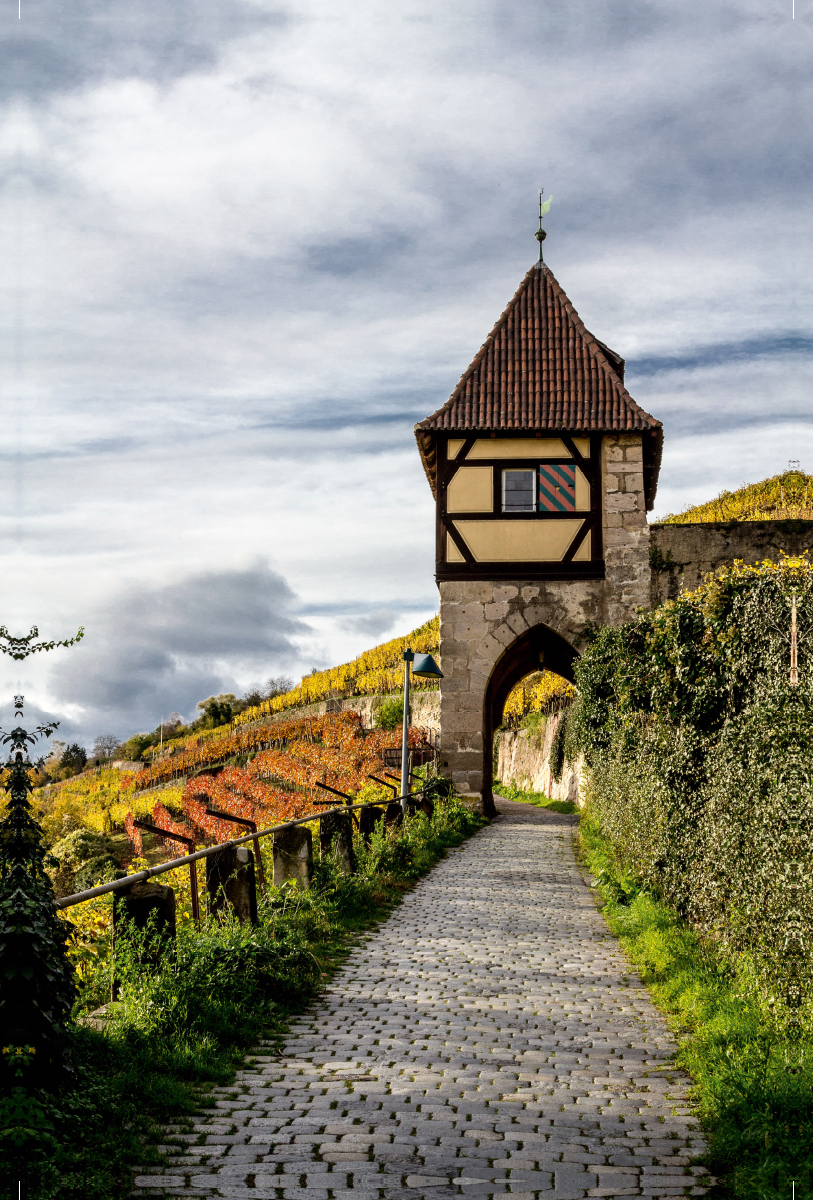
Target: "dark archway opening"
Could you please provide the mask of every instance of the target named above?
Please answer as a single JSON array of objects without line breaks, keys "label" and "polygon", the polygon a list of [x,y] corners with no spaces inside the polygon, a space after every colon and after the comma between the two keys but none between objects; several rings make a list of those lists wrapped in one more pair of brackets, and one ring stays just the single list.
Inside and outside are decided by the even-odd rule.
[{"label": "dark archway opening", "polygon": [[560,675],[570,682],[574,682],[574,666],[579,654],[568,641],[544,624],[539,624],[521,635],[505,651],[494,667],[485,692],[483,732],[483,779],[482,796],[483,812],[490,817],[496,816],[492,787],[494,734],[501,722],[506,701],[515,685],[530,674],[544,668]]}]

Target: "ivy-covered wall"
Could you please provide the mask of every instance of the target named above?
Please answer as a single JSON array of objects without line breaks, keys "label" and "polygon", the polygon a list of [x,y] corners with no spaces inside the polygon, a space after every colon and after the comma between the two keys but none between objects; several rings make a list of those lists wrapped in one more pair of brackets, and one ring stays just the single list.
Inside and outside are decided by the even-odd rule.
[{"label": "ivy-covered wall", "polygon": [[[778,564],[732,565],[706,584],[620,626],[601,629],[577,666],[578,701],[570,713],[568,737],[583,746],[590,770],[589,803],[631,874],[672,904],[697,927],[726,945],[769,1003],[773,1001],[791,1023],[808,1007],[809,949],[813,935],[813,733],[813,570],[805,559],[787,559]],[[795,603],[798,680],[791,678],[792,631]]]}]

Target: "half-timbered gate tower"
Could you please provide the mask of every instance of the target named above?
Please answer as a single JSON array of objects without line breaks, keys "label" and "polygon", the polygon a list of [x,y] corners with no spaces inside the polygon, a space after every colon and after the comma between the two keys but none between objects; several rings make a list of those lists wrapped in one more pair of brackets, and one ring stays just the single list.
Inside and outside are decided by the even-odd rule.
[{"label": "half-timbered gate tower", "polygon": [[544,666],[572,679],[573,664],[589,623],[621,623],[650,600],[648,509],[653,507],[662,447],[662,426],[633,400],[624,385],[624,360],[588,332],[550,269],[541,262],[531,269],[445,405],[415,427],[419,450],[436,502],[436,576],[440,593],[441,715],[441,765],[463,794],[482,800],[485,812],[492,813],[491,762],[493,735],[509,692],[520,679]]}]

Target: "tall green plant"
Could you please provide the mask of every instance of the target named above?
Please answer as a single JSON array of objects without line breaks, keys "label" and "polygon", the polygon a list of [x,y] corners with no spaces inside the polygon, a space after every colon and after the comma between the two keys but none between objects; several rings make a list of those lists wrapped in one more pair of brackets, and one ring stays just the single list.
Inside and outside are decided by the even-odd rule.
[{"label": "tall green plant", "polygon": [[[0,1085],[5,1091],[17,1084],[20,1061],[27,1061],[27,1078],[31,1083],[48,1084],[59,1081],[68,1067],[66,1024],[75,995],[73,973],[66,954],[69,926],[57,917],[54,891],[45,867],[48,857],[41,829],[33,815],[29,797],[32,790],[30,775],[37,764],[30,760],[29,748],[41,738],[50,738],[58,723],[47,723],[31,734],[18,724],[1,738],[10,751],[5,766],[5,791],[8,797],[8,809],[0,824],[0,1024],[4,1063],[14,1065],[14,1072],[0,1069]],[[34,642],[39,633],[35,627],[27,637],[15,638],[0,627],[0,650],[17,660],[58,645],[71,645],[83,635],[63,642]],[[15,720],[23,717],[23,697],[17,696],[14,705]]]}]

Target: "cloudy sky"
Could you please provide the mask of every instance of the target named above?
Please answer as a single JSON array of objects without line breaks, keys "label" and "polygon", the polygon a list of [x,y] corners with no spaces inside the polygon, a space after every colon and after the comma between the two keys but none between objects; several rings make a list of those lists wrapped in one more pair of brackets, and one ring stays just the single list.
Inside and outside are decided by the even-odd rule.
[{"label": "cloudy sky", "polygon": [[4,659],[0,679],[6,694],[21,689],[79,739],[152,727],[173,708],[188,716],[210,692],[340,661],[436,612],[432,506],[411,427],[445,400],[533,260],[536,190],[554,194],[545,256],[590,330],[627,358],[631,394],[666,425],[666,447],[657,511],[662,514],[780,470],[794,457],[812,472],[809,206],[811,1],[757,0],[229,0],[71,0],[7,0],[0,17],[3,185],[0,215],[3,350],[2,621],[18,633],[35,621],[52,637],[86,626],[83,644],[23,668]]}]

